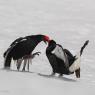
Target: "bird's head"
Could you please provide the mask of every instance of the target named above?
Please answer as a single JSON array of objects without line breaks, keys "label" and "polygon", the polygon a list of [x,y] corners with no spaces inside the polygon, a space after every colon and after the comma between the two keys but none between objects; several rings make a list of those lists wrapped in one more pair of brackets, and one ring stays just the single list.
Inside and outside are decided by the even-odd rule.
[{"label": "bird's head", "polygon": [[39,43],[41,41],[45,42],[46,45],[48,41],[49,43],[50,39],[49,36],[40,34],[36,35],[31,35],[26,37],[29,39],[33,38],[36,39]]},{"label": "bird's head", "polygon": [[47,36],[45,35],[44,34],[42,39],[45,43],[46,45],[50,40],[51,39]]}]

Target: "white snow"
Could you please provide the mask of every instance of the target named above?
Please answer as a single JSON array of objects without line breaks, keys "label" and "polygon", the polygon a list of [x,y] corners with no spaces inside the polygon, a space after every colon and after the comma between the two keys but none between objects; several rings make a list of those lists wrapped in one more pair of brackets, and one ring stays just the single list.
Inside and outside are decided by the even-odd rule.
[{"label": "white snow", "polygon": [[[95,36],[95,0],[0,0],[0,64],[0,95],[95,95],[95,61],[94,63],[95,57],[95,40],[94,42]],[[16,68],[14,62],[12,62],[12,70],[14,70],[15,71],[10,71],[2,70],[4,62],[3,55],[4,52],[8,47],[12,41],[19,37],[28,35],[32,35],[33,34],[44,34],[48,35],[58,43],[62,45],[63,47],[68,49],[74,54],[75,54],[79,51],[81,46],[83,45],[86,40],[90,40],[90,44],[86,47],[82,56],[81,63],[81,77],[80,79],[76,79],[75,75],[71,75],[67,76],[65,74],[62,78],[58,78],[58,76],[54,77],[44,76],[51,74],[52,69],[45,55],[45,50],[46,46],[43,42],[38,45],[35,51],[37,50],[42,52],[42,53],[38,58],[38,56],[34,59],[33,60],[33,64],[30,68],[30,73],[26,72],[20,72],[16,71]],[[43,75],[41,75],[37,74],[39,73]]]}]

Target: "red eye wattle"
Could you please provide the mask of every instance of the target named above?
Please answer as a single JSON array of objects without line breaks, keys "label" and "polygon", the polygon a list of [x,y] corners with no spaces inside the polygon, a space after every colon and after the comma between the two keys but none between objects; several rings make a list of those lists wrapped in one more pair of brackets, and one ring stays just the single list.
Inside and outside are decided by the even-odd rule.
[{"label": "red eye wattle", "polygon": [[50,41],[50,38],[48,36],[44,36],[44,40],[48,42]]}]

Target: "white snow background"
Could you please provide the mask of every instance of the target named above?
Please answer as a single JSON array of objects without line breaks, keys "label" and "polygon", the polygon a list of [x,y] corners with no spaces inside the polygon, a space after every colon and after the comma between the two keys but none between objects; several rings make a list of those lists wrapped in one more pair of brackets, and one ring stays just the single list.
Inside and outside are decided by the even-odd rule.
[{"label": "white snow background", "polygon": [[[95,39],[95,0],[0,0],[0,95],[95,95]],[[50,65],[45,55],[45,50],[47,46],[42,42],[36,47],[35,51],[40,51],[42,52],[40,56],[36,56],[36,57],[33,61],[33,65],[30,65],[30,73],[26,72],[10,71],[2,70],[4,62],[3,55],[4,51],[8,48],[12,41],[19,37],[28,35],[32,35],[33,34],[43,34],[48,35],[58,43],[62,45],[63,47],[68,49],[74,54],[76,54],[80,49],[86,40],[90,40],[90,44],[86,47],[82,56],[81,63],[81,78],[79,79],[76,78],[75,75],[68,75],[70,76],[64,75],[62,78],[58,78],[57,74],[56,77],[51,77],[45,76],[43,75],[47,75],[51,74],[52,70]],[[15,65],[13,61],[11,69],[16,70],[16,66]],[[37,73],[43,74],[42,76]]]}]

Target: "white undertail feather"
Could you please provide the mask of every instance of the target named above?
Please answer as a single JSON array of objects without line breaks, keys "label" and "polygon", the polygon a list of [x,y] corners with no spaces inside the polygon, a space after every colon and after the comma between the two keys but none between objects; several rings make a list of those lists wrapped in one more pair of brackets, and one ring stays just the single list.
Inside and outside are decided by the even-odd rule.
[{"label": "white undertail feather", "polygon": [[69,71],[72,72],[73,72],[80,68],[80,64],[81,60],[80,52],[76,55],[76,59],[73,63],[69,68]]},{"label": "white undertail feather", "polygon": [[4,65],[6,61],[9,53],[10,53],[10,49],[6,54],[5,58],[4,59]]}]

